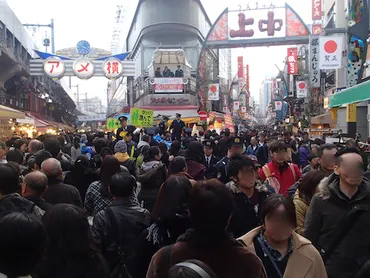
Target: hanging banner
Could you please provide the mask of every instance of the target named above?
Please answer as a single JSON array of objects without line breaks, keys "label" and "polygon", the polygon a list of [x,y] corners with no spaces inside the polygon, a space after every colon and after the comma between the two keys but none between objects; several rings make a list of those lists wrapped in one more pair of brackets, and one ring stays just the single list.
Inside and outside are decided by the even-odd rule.
[{"label": "hanging banner", "polygon": [[239,110],[240,104],[240,102],[238,101],[234,101],[233,109],[234,111]]},{"label": "hanging banner", "polygon": [[224,117],[225,128],[227,128],[231,131],[229,132],[234,132],[235,130],[234,131],[234,126],[232,116],[231,114],[225,114]]},{"label": "hanging banner", "polygon": [[344,36],[334,36],[326,37],[320,36],[319,41],[319,68],[324,70],[333,69],[340,69],[342,66],[342,54],[344,50],[343,47],[343,42]]},{"label": "hanging banner", "polygon": [[219,99],[219,84],[209,84],[208,89],[208,100],[211,101],[218,101]]},{"label": "hanging banner", "polygon": [[305,81],[298,81],[296,82],[297,94],[297,98],[305,98],[307,97],[307,93],[308,89],[307,85]]},{"label": "hanging banner", "polygon": [[136,108],[131,108],[130,115],[130,124],[135,126],[142,127],[153,127],[154,110],[147,110]]},{"label": "hanging banner", "polygon": [[282,101],[275,101],[275,110],[277,111],[281,111],[282,109],[283,104]]},{"label": "hanging banner", "polygon": [[246,113],[246,107],[244,105],[242,108],[241,106],[241,111],[242,113]]},{"label": "hanging banner", "polygon": [[238,77],[239,79],[244,77],[244,69],[243,56],[238,56]]},{"label": "hanging banner", "polygon": [[321,20],[322,18],[322,0],[312,0],[312,20]]},{"label": "hanging banner", "polygon": [[321,86],[320,78],[319,59],[319,50],[320,52],[319,43],[319,36],[310,36],[310,41],[309,45],[310,49],[310,68],[309,72],[310,78],[310,84],[312,88],[320,88]]},{"label": "hanging banner", "polygon": [[298,49],[296,48],[288,48],[287,51],[288,69],[288,74],[295,75],[299,74],[298,73],[298,66],[297,62],[298,54]]},{"label": "hanging banner", "polygon": [[151,83],[154,87],[155,92],[158,93],[178,93],[183,92],[184,88],[183,79],[181,78],[155,78],[150,80]]}]

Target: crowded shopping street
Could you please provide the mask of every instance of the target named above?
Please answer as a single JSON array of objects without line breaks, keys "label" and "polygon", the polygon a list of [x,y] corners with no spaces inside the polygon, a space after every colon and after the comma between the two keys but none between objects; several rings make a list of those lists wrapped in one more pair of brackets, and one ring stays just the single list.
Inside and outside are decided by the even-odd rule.
[{"label": "crowded shopping street", "polygon": [[0,0],[0,278],[370,278],[370,8],[368,0],[263,0],[259,1],[217,0],[112,0],[96,5],[86,1],[58,0]]}]

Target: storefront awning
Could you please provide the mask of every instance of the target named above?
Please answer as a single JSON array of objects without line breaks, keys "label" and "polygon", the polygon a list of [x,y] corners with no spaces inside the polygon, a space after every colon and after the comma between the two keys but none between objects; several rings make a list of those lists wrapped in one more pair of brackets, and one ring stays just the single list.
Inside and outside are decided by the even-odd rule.
[{"label": "storefront awning", "polygon": [[35,119],[31,117],[25,116],[25,118],[23,119],[16,119],[16,122],[20,124],[24,124],[35,125]]},{"label": "storefront awning", "polygon": [[23,119],[25,118],[25,114],[24,113],[14,109],[10,108],[6,106],[0,105],[0,118],[15,119]]},{"label": "storefront awning", "polygon": [[370,100],[370,81],[369,81],[362,83],[334,94],[330,96],[329,103],[329,108],[340,107],[343,105],[362,102],[368,100]]},{"label": "storefront awning", "polygon": [[317,116],[311,118],[311,125],[322,125],[327,124],[331,125],[336,123],[335,122],[332,118],[331,113],[327,113]]}]

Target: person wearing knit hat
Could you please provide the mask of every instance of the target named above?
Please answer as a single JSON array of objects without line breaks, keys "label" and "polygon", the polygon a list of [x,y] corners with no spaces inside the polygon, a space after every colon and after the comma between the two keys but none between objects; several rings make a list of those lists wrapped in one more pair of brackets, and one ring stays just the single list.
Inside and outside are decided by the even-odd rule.
[{"label": "person wearing knit hat", "polygon": [[125,141],[124,140],[120,140],[115,144],[114,149],[115,154],[113,155],[117,158],[121,165],[125,166],[127,168],[131,175],[133,175],[136,179],[137,175],[137,170],[135,161],[132,159],[130,157],[127,152],[127,145]]}]

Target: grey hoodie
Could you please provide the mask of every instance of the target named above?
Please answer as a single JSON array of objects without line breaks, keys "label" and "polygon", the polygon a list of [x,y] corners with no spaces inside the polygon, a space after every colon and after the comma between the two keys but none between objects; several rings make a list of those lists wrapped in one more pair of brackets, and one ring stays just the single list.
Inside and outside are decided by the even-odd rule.
[{"label": "grey hoodie", "polygon": [[137,149],[139,149],[144,146],[146,146],[150,147],[150,144],[148,142],[144,141],[140,141],[138,144]]}]

